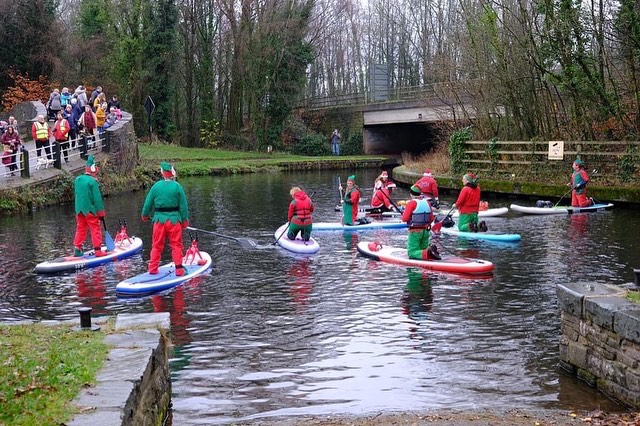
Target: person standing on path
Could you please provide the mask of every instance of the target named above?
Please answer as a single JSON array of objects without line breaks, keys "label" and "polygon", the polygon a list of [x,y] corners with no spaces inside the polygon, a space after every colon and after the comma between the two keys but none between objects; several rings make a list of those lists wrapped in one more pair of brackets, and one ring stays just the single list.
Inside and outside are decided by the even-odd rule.
[{"label": "person standing on path", "polygon": [[62,155],[63,155],[65,163],[68,163],[69,139],[70,125],[68,121],[64,117],[63,119],[63,115],[60,111],[57,115],[57,119],[54,125],[53,135],[55,140],[58,145]]},{"label": "person standing on path", "polygon": [[51,130],[48,124],[45,119],[44,115],[38,115],[37,121],[33,123],[32,128],[32,136],[36,145],[36,149],[37,157],[40,158],[42,149],[43,147],[48,161],[53,159],[52,158],[50,146]]},{"label": "person standing on path", "polygon": [[77,177],[74,181],[75,207],[76,221],[76,232],[74,240],[74,255],[79,257],[84,255],[82,247],[87,235],[87,228],[90,231],[92,244],[96,257],[102,257],[107,255],[106,251],[102,251],[102,233],[100,222],[105,216],[105,209],[97,178],[99,170],[95,163],[94,157],[91,154],[87,159],[85,167],[85,174]]},{"label": "person standing on path", "polygon": [[331,137],[332,152],[334,156],[339,156],[340,154],[340,150],[341,136],[337,129],[334,129],[333,133]]},{"label": "person standing on path", "polygon": [[152,186],[147,195],[141,213],[141,220],[145,222],[149,221],[153,212],[152,220],[153,224],[152,245],[148,270],[149,274],[158,274],[161,257],[167,238],[171,248],[171,254],[175,269],[175,276],[185,276],[185,271],[183,264],[183,229],[189,225],[189,209],[186,195],[182,186],[176,180],[176,171],[169,163],[163,162],[160,164],[163,180],[157,182]]}]

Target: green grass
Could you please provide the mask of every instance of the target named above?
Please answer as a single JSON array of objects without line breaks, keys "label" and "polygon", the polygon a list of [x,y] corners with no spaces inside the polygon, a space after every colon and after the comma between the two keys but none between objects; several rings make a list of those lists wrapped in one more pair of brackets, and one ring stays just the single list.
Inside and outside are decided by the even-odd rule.
[{"label": "green grass", "polygon": [[71,403],[83,386],[93,384],[108,352],[108,346],[103,342],[104,334],[100,332],[84,331],[75,331],[69,326],[47,326],[35,324],[33,325],[0,325],[0,425],[47,425],[62,424],[71,419],[78,409]]},{"label": "green grass", "polygon": [[634,303],[639,304],[640,304],[640,292],[638,291],[629,291],[627,294],[627,299]]}]

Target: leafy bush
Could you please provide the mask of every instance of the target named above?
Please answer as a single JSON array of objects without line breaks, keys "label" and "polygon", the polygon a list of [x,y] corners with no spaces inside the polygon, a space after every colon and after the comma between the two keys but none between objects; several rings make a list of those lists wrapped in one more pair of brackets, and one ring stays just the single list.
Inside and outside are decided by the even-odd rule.
[{"label": "leafy bush", "polygon": [[297,155],[314,156],[324,156],[332,154],[327,140],[324,136],[314,133],[309,133],[301,137],[299,142],[293,145],[292,149],[292,153]]},{"label": "leafy bush", "polygon": [[345,142],[341,144],[340,151],[341,155],[363,155],[363,137],[361,132],[357,132],[352,135],[349,135]]},{"label": "leafy bush", "polygon": [[465,160],[466,158],[465,150],[466,142],[470,140],[472,135],[471,127],[467,127],[453,132],[450,137],[449,146],[449,155],[451,163],[451,171],[453,175],[460,175],[466,172]]}]

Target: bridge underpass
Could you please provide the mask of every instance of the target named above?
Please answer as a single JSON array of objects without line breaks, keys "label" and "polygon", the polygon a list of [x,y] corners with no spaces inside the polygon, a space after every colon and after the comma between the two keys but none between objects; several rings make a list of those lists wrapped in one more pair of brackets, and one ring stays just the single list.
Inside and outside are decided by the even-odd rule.
[{"label": "bridge underpass", "polygon": [[[375,104],[365,106],[363,110],[363,147],[365,154],[374,154],[397,155],[406,152],[417,155],[430,151],[444,137],[440,131],[443,122],[451,121],[464,115],[461,107],[452,107],[441,102],[435,106],[432,99],[429,105],[423,101]],[[468,105],[466,111],[469,112]]]}]

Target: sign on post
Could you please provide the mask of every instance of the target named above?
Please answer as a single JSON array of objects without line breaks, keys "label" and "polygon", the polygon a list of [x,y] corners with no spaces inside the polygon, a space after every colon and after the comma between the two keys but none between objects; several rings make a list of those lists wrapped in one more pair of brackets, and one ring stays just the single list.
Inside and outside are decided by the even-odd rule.
[{"label": "sign on post", "polygon": [[155,109],[155,105],[151,97],[152,96],[148,96],[144,104],[144,107],[148,115],[148,121],[150,133],[150,137],[152,140],[152,125],[151,116],[153,112]]},{"label": "sign on post", "polygon": [[564,152],[564,142],[562,141],[549,141],[548,159],[551,160],[563,160]]}]

